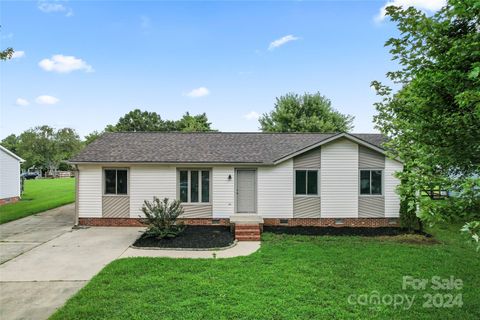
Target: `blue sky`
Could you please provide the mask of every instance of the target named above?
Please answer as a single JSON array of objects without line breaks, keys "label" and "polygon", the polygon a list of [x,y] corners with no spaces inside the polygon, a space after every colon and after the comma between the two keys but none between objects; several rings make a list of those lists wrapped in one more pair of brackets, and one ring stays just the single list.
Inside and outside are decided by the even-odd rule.
[{"label": "blue sky", "polygon": [[[0,138],[39,125],[47,124],[56,127],[73,127],[82,136],[116,122],[120,116],[135,108],[158,112],[164,119],[177,119],[188,110],[194,114],[206,112],[214,128],[224,131],[257,131],[259,126],[255,116],[271,110],[277,96],[290,92],[302,93],[319,91],[331,99],[336,110],[355,116],[355,132],[374,132],[372,118],[375,112],[373,105],[377,98],[370,86],[371,80],[384,80],[386,72],[395,68],[384,42],[396,32],[393,23],[379,19],[379,13],[386,1],[248,2],[60,1],[21,2],[5,1],[0,2],[1,48],[12,47],[18,51],[15,59],[0,63],[1,91]],[[400,1],[433,2],[429,0],[395,0]]]}]

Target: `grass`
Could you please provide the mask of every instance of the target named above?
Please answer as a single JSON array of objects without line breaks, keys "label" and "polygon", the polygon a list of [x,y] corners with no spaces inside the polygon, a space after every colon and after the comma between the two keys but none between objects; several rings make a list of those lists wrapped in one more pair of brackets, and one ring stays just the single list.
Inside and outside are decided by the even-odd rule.
[{"label": "grass", "polygon": [[18,202],[1,206],[0,207],[0,224],[1,224],[28,216],[37,213],[64,205],[75,201],[75,179],[71,178],[64,178],[60,179],[44,179],[26,180],[24,188],[25,192],[22,196],[22,200]]},{"label": "grass", "polygon": [[[263,234],[261,249],[250,256],[230,259],[197,259],[133,258],[117,260],[108,265],[58,311],[53,315],[51,319],[324,319],[480,319],[480,307],[478,299],[480,293],[480,255],[460,237],[457,225],[430,230],[438,240],[438,244],[421,244],[405,243],[399,239],[329,236],[322,237]],[[350,295],[370,294],[377,291],[380,296],[387,294],[416,295],[410,310],[405,310],[406,304],[397,307],[383,304],[355,305],[347,303]],[[433,290],[429,284],[426,290],[402,289],[402,276],[409,276],[430,280],[434,276],[445,278],[452,276],[463,281],[463,288],[459,290]],[[424,294],[462,294],[463,306],[450,308],[423,308]]]}]

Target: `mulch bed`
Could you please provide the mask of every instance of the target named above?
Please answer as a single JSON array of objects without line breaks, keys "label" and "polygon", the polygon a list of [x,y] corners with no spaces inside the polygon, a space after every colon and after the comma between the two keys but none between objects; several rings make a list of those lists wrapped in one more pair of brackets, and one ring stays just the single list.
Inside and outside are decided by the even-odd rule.
[{"label": "mulch bed", "polygon": [[[378,227],[374,228],[364,227],[296,227],[271,226],[264,226],[263,231],[278,234],[303,235],[316,235],[339,236],[394,236],[406,234],[408,230],[394,227]],[[431,237],[431,235],[424,232],[415,231],[415,234],[422,235],[426,237]]]},{"label": "mulch bed", "polygon": [[221,226],[187,226],[183,232],[174,238],[169,238],[159,239],[141,236],[133,245],[137,247],[148,247],[171,248],[191,248],[196,249],[219,248],[229,246],[235,241],[229,227]]}]

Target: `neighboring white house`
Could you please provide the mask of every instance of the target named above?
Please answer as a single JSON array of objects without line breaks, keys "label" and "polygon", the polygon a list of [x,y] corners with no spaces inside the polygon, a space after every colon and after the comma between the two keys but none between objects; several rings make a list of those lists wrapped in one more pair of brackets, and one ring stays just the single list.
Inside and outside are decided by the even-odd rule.
[{"label": "neighboring white house", "polygon": [[20,163],[24,161],[24,160],[7,149],[0,145],[0,204],[11,202],[18,201],[21,195],[20,168]]},{"label": "neighboring white house", "polygon": [[182,217],[189,224],[232,224],[254,223],[266,225],[305,226],[350,226],[373,227],[397,225],[399,214],[399,197],[394,190],[399,182],[394,173],[402,169],[402,164],[396,160],[386,158],[382,144],[385,138],[378,134],[265,133],[108,133],[99,138],[70,161],[78,167],[77,192],[77,216],[79,224],[90,225],[138,225],[142,216],[141,207],[145,200],[151,200],[154,196],[181,200],[185,211]]}]

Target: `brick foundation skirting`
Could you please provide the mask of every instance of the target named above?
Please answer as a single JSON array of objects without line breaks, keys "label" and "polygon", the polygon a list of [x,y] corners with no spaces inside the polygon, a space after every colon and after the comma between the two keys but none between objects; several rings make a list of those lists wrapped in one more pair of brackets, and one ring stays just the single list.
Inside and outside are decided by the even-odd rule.
[{"label": "brick foundation skirting", "polygon": [[[278,219],[264,218],[264,226],[307,226],[330,227],[397,227],[399,226],[397,218],[328,218],[300,218],[282,219]],[[288,220],[288,223],[281,223],[280,220]],[[335,223],[339,220],[343,223]]]},{"label": "brick foundation skirting", "polygon": [[[140,227],[145,226],[143,219],[135,218],[79,218],[79,225],[88,226],[123,226]],[[187,225],[220,225],[227,226],[230,224],[228,219],[219,219],[197,218],[190,219],[178,219]]]},{"label": "brick foundation skirting", "polygon": [[[302,218],[280,219],[264,218],[264,226],[307,226],[330,227],[397,227],[399,226],[397,218],[344,218],[340,219],[330,218]],[[79,218],[79,225],[90,226],[127,226],[138,227],[145,226],[142,219],[136,218]],[[229,226],[231,222],[227,219],[191,218],[193,219],[178,219],[188,225],[216,225]],[[281,220],[287,220],[287,223],[281,223]],[[341,224],[335,222],[337,222],[344,222]]]},{"label": "brick foundation skirting", "polygon": [[2,205],[10,203],[14,203],[20,200],[20,197],[16,196],[17,197],[12,197],[8,198],[0,199],[0,205]]}]

